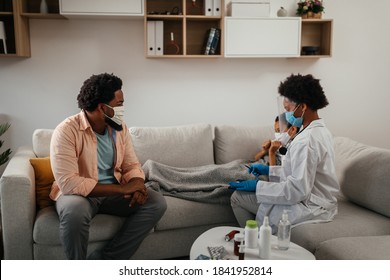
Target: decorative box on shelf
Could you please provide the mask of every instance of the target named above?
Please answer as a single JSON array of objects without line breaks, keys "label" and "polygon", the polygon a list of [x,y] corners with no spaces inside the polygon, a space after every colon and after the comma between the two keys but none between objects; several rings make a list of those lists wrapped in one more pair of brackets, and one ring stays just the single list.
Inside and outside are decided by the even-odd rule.
[{"label": "decorative box on shelf", "polygon": [[231,1],[228,5],[227,10],[227,14],[228,16],[237,17],[269,17],[270,15],[270,4],[269,2],[265,2],[255,1],[245,0],[247,1]]}]

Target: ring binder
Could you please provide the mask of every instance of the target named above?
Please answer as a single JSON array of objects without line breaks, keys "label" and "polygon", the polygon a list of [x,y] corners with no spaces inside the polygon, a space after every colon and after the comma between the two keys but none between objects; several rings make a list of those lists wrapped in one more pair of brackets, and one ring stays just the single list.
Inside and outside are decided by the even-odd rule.
[{"label": "ring binder", "polygon": [[6,36],[4,22],[2,21],[0,21],[0,41],[1,41],[3,45],[4,53],[7,54],[7,53]]}]

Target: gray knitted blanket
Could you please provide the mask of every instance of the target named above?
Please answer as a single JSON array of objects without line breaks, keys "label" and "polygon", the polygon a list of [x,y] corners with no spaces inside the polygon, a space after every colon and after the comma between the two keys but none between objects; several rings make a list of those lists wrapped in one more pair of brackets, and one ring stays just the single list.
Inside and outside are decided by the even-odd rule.
[{"label": "gray knitted blanket", "polygon": [[228,182],[238,180],[253,180],[257,178],[253,175],[248,173],[248,169],[243,165],[251,163],[246,160],[236,160],[226,164],[215,165],[215,164],[196,167],[182,168],[170,166],[150,160],[147,160],[143,166],[146,179],[146,185],[166,195],[194,201],[221,204],[230,204],[230,197],[233,191],[228,188]]}]

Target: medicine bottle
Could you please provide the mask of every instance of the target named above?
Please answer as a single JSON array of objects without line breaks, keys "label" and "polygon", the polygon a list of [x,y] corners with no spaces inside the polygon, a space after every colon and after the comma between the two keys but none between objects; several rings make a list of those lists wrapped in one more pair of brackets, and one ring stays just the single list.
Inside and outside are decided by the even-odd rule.
[{"label": "medicine bottle", "polygon": [[291,228],[291,224],[288,219],[288,215],[287,210],[284,210],[282,216],[282,217],[278,225],[278,235],[277,233],[278,239],[278,249],[282,250],[286,250],[288,249],[290,244]]},{"label": "medicine bottle", "polygon": [[263,224],[260,228],[259,248],[259,254],[260,258],[264,259],[268,259],[270,258],[271,248],[271,235],[272,231],[270,226],[269,224],[269,220],[268,216],[265,216],[264,219]]},{"label": "medicine bottle", "polygon": [[245,245],[243,244],[242,243],[239,247],[239,258],[237,259],[241,260],[244,260],[245,258]]},{"label": "medicine bottle", "polygon": [[233,239],[234,239],[235,234],[239,233],[239,232],[238,230],[234,230],[225,235],[225,241],[227,241],[227,242]]},{"label": "medicine bottle", "polygon": [[245,246],[248,248],[257,248],[258,238],[258,226],[256,220],[248,220],[246,221],[245,232]]},{"label": "medicine bottle", "polygon": [[238,234],[235,234],[234,239],[234,255],[239,256],[239,246],[243,245],[244,243],[244,234],[240,233],[236,233]]}]

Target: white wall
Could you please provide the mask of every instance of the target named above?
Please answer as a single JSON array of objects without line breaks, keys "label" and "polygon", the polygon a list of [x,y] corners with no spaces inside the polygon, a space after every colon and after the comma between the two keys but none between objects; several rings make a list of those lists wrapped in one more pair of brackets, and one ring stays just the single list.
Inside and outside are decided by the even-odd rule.
[{"label": "white wall", "polygon": [[[0,113],[5,114],[12,124],[9,134],[10,144],[13,150],[22,145],[31,145],[31,135],[35,128],[53,128],[66,117],[78,112],[76,97],[83,81],[92,74],[104,72],[114,73],[123,79],[126,102],[126,114],[125,119],[129,126],[166,126],[197,123],[255,125],[264,125],[272,123],[276,112],[277,88],[281,80],[293,73],[312,74],[320,79],[331,105],[319,112],[334,135],[348,136],[361,142],[390,149],[390,134],[387,127],[390,122],[388,107],[390,103],[390,91],[388,86],[390,77],[390,26],[387,19],[390,8],[390,0],[377,0],[374,7],[366,1],[337,0],[325,2],[325,17],[334,19],[333,57],[315,60],[305,59],[145,59],[144,54],[143,21],[113,20],[30,20],[30,28],[32,57],[27,59],[17,58],[0,58]],[[296,0],[272,1],[272,14],[282,5],[289,9],[290,15],[294,14]]]}]

